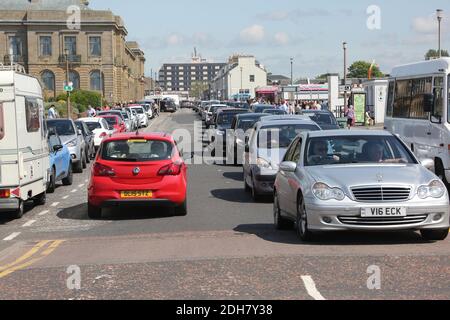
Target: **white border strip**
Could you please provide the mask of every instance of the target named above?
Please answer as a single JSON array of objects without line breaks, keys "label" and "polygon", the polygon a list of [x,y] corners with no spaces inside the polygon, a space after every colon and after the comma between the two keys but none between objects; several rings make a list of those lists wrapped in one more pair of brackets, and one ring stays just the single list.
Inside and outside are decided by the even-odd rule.
[{"label": "white border strip", "polygon": [[309,295],[316,300],[326,300],[320,293],[317,289],[315,284],[311,276],[301,276],[302,279],[304,283],[306,289]]},{"label": "white border strip", "polygon": [[12,240],[21,234],[21,232],[15,232],[13,233],[7,237],[2,240],[6,241],[10,241]]}]

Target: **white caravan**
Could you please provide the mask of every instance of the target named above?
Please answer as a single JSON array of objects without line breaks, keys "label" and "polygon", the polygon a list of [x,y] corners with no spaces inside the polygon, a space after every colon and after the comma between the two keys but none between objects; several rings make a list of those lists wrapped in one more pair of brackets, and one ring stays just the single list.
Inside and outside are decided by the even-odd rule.
[{"label": "white caravan", "polygon": [[41,86],[36,78],[26,75],[23,68],[17,65],[11,66],[4,66],[0,64],[0,213],[9,212],[13,213],[15,218],[22,217],[24,210],[24,202],[28,200],[34,200],[36,204],[44,204],[46,199],[47,176],[49,165],[49,154],[46,136],[47,132],[44,120],[44,107]]},{"label": "white caravan", "polygon": [[450,182],[450,102],[450,57],[399,66],[393,69],[389,82],[385,124],[385,129],[397,135],[407,144],[420,160],[431,159],[435,162],[435,173],[446,182]]}]

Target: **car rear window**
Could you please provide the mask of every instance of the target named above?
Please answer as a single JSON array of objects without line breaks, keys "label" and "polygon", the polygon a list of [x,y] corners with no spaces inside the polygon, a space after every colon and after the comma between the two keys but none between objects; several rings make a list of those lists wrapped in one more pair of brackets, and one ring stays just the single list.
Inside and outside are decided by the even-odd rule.
[{"label": "car rear window", "polygon": [[258,148],[267,149],[273,149],[286,148],[290,145],[294,138],[301,133],[307,131],[316,131],[320,130],[316,125],[304,124],[287,124],[285,125],[275,125],[262,127],[259,132],[258,137]]},{"label": "car rear window", "polygon": [[86,122],[86,124],[90,131],[92,131],[96,129],[101,129],[101,125],[100,122]]},{"label": "car rear window", "polygon": [[116,140],[105,143],[102,148],[102,159],[110,161],[137,162],[159,161],[164,160],[168,160],[172,158],[174,149],[173,145],[170,142],[157,140],[138,139]]},{"label": "car rear window", "polygon": [[56,129],[57,134],[60,136],[65,136],[76,135],[75,130],[73,125],[71,121],[57,120],[49,120],[47,123],[48,127],[52,127]]},{"label": "car rear window", "polygon": [[4,120],[3,105],[4,104],[0,103],[0,140],[2,140],[4,136]]},{"label": "car rear window", "polygon": [[110,126],[111,125],[116,125],[118,121],[118,118],[116,117],[104,117],[104,118]]},{"label": "car rear window", "polygon": [[144,112],[145,111],[141,108],[132,108],[139,114],[143,114]]}]

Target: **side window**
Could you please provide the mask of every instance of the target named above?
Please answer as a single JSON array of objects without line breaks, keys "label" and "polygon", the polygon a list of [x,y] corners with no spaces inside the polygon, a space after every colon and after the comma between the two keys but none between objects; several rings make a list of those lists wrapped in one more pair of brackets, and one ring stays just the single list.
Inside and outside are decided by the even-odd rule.
[{"label": "side window", "polygon": [[39,131],[40,127],[40,116],[39,107],[36,100],[28,99],[30,98],[25,98],[25,106],[26,120],[27,132],[31,133]]},{"label": "side window", "polygon": [[435,96],[435,108],[434,114],[430,115],[434,118],[433,121],[440,121],[443,115],[444,97],[444,78],[442,77],[435,77],[434,82],[434,87],[433,91]]},{"label": "side window", "polygon": [[291,145],[289,149],[287,151],[283,161],[295,161],[293,160],[296,149],[298,145],[298,140],[295,140]]},{"label": "side window", "polygon": [[0,103],[0,140],[2,140],[4,136],[4,120],[3,105],[4,104]]},{"label": "side window", "polygon": [[408,118],[411,104],[411,100],[412,80],[400,80],[396,82],[395,91],[395,97],[393,111],[393,117],[398,118]]},{"label": "side window", "polygon": [[292,161],[298,163],[300,161],[300,157],[302,145],[302,139],[299,139],[299,140],[298,144],[296,144],[292,158]]},{"label": "side window", "polygon": [[386,113],[387,117],[392,117],[393,113],[394,92],[395,82],[395,81],[390,81],[389,84],[388,90],[387,109]]}]

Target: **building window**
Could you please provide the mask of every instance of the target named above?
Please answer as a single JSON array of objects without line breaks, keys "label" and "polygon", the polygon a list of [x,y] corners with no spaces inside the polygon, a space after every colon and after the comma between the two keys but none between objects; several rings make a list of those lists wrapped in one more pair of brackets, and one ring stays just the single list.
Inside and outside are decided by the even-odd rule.
[{"label": "building window", "polygon": [[75,36],[66,36],[64,39],[64,45],[65,43],[64,49],[67,49],[68,51],[68,55],[71,56],[75,56],[77,53],[77,40]]},{"label": "building window", "polygon": [[250,75],[250,82],[255,82],[255,75]]},{"label": "building window", "polygon": [[10,36],[9,39],[9,43],[10,51],[12,51],[14,62],[18,62],[18,58],[22,56],[23,52],[22,51],[23,47],[22,46],[22,40],[20,37],[16,36]]},{"label": "building window", "polygon": [[92,71],[90,75],[90,86],[91,90],[98,91],[103,91],[102,84],[103,81],[102,76],[99,70],[94,70],[96,71]]},{"label": "building window", "polygon": [[30,98],[25,98],[25,104],[26,120],[27,132],[31,133],[32,132],[37,132],[40,128],[39,106],[38,105],[36,100],[28,99]]},{"label": "building window", "polygon": [[52,54],[52,40],[51,36],[41,36],[40,39],[40,56],[44,57],[47,56],[51,56]]},{"label": "building window", "polygon": [[53,72],[48,70],[44,70],[46,71],[43,71],[41,77],[43,85],[45,90],[55,91],[55,77]]},{"label": "building window", "polygon": [[0,140],[2,140],[4,136],[4,120],[3,105],[4,104],[0,103]]},{"label": "building window", "polygon": [[75,71],[70,71],[69,74],[69,81],[73,83],[73,88],[76,89],[80,89],[80,79],[79,74]]},{"label": "building window", "polygon": [[89,50],[90,56],[100,56],[102,55],[101,42],[101,37],[99,36],[92,36],[90,37],[89,38]]}]

